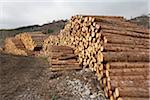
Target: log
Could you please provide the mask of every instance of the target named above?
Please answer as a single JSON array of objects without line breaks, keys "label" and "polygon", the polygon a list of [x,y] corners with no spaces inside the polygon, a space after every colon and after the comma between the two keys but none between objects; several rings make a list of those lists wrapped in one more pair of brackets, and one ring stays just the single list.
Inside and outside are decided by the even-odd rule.
[{"label": "log", "polygon": [[68,68],[67,67],[69,68],[80,67],[79,63],[73,63],[75,64],[70,65],[72,64],[60,65],[52,65],[51,68],[66,68],[64,67]]},{"label": "log", "polygon": [[[93,15],[80,15],[83,17],[91,17],[95,19],[99,19],[103,18],[108,19],[114,19],[121,20],[125,19],[121,16],[105,16]],[[95,20],[94,19],[94,21],[95,21]]]},{"label": "log", "polygon": [[143,38],[139,37],[141,38],[137,37],[127,36],[126,35],[116,34],[107,32],[103,32],[103,29],[102,32],[100,32],[103,36],[115,38],[119,38],[122,39],[122,38],[127,40],[131,40],[140,41],[141,40],[142,41],[149,42],[149,40],[150,38]]},{"label": "log", "polygon": [[130,23],[125,21],[125,19],[119,20],[121,19],[117,19],[105,18],[98,18],[100,19],[96,19],[95,22],[98,23],[105,23],[107,25],[111,25],[117,27],[115,26],[123,27],[129,29],[134,29],[139,30],[140,28],[143,29],[143,27],[139,26],[136,24]]},{"label": "log", "polygon": [[70,70],[79,70],[83,68],[79,67],[75,67],[73,68],[67,67],[63,68],[50,68],[50,71],[57,71]]},{"label": "log", "polygon": [[124,30],[125,31],[117,30],[113,30],[107,29],[103,29],[102,32],[107,33],[119,34],[120,35],[128,36],[142,38],[148,38],[149,40],[150,36],[147,34],[139,34],[141,33],[132,32]]},{"label": "log", "polygon": [[109,62],[107,61],[112,62],[116,61],[121,62],[139,62],[137,61],[141,62],[143,61],[144,62],[149,62],[149,52],[135,52],[137,53],[133,52],[102,52],[104,61],[105,61]]},{"label": "log", "polygon": [[104,36],[104,39],[106,40],[103,40],[107,42],[105,43],[109,43],[120,44],[126,44],[139,45],[143,45],[148,47],[149,45],[149,39],[136,38],[132,38],[131,36],[131,38],[127,36],[125,36],[115,37],[110,35],[108,36]]},{"label": "log", "polygon": [[74,64],[79,63],[75,60],[77,59],[73,59],[63,60],[56,60],[52,59],[51,62],[52,65],[70,65],[76,63]]},{"label": "log", "polygon": [[107,22],[96,22],[93,24],[99,25],[101,28],[102,29],[117,30],[119,31],[123,31],[126,30],[124,31],[136,32],[140,34],[147,34],[148,35],[149,34],[149,30],[145,28],[137,27],[138,28],[126,27],[120,25],[114,24],[110,23],[112,22],[105,23]]},{"label": "log", "polygon": [[129,76],[111,76],[107,77],[107,81],[115,80],[113,81],[118,80],[149,80],[149,76],[148,75],[144,76],[146,75],[133,75],[135,76],[131,75],[127,75]]},{"label": "log", "polygon": [[149,71],[150,73],[149,68],[124,68],[122,69],[114,69],[106,70],[107,74],[106,72],[106,76],[120,76],[133,75],[148,75]]},{"label": "log", "polygon": [[107,84],[108,88],[115,87],[146,87],[146,88],[150,87],[150,81],[148,80],[110,80]]},{"label": "log", "polygon": [[54,52],[50,54],[50,55],[52,59],[59,58],[61,59],[61,56],[63,60],[63,57],[71,57],[69,56],[74,57],[78,57],[74,54],[70,53],[70,54],[67,52]]},{"label": "log", "polygon": [[145,97],[144,97],[120,97],[116,100],[149,100],[148,96],[147,98]]},{"label": "log", "polygon": [[149,97],[149,91],[148,87],[147,89],[139,87],[124,87],[126,88],[122,87],[117,87],[119,88],[115,88],[115,92],[114,92],[117,97],[121,96],[126,97]]},{"label": "log", "polygon": [[75,59],[79,56],[72,54],[73,55],[69,54],[58,58],[60,60],[64,60],[71,59]]},{"label": "log", "polygon": [[[122,52],[126,51],[127,52],[149,52],[149,49],[137,48],[123,47],[115,47],[110,45],[110,46],[106,44],[106,46],[105,44],[103,48],[102,46],[103,50],[102,51],[106,52],[110,51],[111,52]],[[148,45],[147,46],[148,48]],[[145,47],[146,47],[146,46],[145,45]]]},{"label": "log", "polygon": [[57,49],[62,50],[74,50],[70,47],[66,46],[60,46],[52,45],[48,47],[51,48],[53,50],[59,50]]},{"label": "log", "polygon": [[55,54],[58,53],[63,52],[65,54],[69,53],[67,54],[73,54],[75,52],[72,50],[62,50],[58,49],[60,50],[49,50],[49,52],[51,52]]},{"label": "log", "polygon": [[106,19],[102,19],[102,21],[100,22],[111,24],[109,25],[117,26],[121,27],[126,28],[132,31],[135,30],[138,32],[141,32],[140,28],[141,30],[142,28],[142,33],[144,30],[145,32],[144,27],[142,27],[134,23],[131,23],[124,20],[118,20]]},{"label": "log", "polygon": [[128,69],[133,68],[149,68],[150,66],[150,62],[110,62],[106,64],[106,68],[107,70],[114,69],[119,69],[130,68]]},{"label": "log", "polygon": [[145,46],[144,45],[140,45],[126,44],[115,44],[111,43],[107,43],[102,46],[104,52],[105,51],[111,51],[115,52],[128,51],[136,51],[134,52],[138,51],[149,52],[149,45]]}]

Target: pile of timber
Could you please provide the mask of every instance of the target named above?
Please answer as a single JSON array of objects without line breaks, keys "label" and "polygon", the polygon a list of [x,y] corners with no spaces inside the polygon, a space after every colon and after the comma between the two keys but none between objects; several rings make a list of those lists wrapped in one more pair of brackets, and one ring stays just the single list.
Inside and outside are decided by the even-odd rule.
[{"label": "pile of timber", "polygon": [[35,47],[43,47],[44,40],[48,37],[48,36],[40,32],[24,32],[26,33],[21,33],[15,36],[17,38],[21,40],[25,46],[26,49],[29,50],[34,50]]},{"label": "pile of timber", "polygon": [[88,67],[92,70],[95,71],[99,81],[105,93],[106,97],[112,100],[144,100],[149,98],[149,73],[149,48],[149,30],[135,24],[126,21],[123,17],[117,16],[87,16],[83,16],[76,15],[78,16],[73,16],[65,27],[60,33],[59,35],[49,36],[44,42],[44,50],[47,51],[49,50],[49,45],[64,45],[72,47],[75,51],[74,52],[79,56],[78,60],[80,64],[84,67]]},{"label": "pile of timber", "polygon": [[23,43],[26,49],[30,50],[34,50],[34,48],[36,45],[32,39],[31,35],[27,33],[23,33],[19,34],[15,36],[16,38],[21,40]]},{"label": "pile of timber", "polygon": [[79,64],[77,60],[77,55],[74,54],[74,50],[70,47],[64,46],[60,46],[52,45],[48,48],[50,48],[50,55],[48,59],[48,61],[51,67],[50,68],[51,71],[55,71],[70,70],[74,70],[83,68],[79,65]]},{"label": "pile of timber", "polygon": [[100,19],[100,21],[99,22],[95,22],[97,26],[101,27],[101,31],[104,38],[104,42],[102,46],[103,50],[102,49],[101,54],[102,61],[101,63],[103,67],[101,71],[104,74],[99,78],[100,82],[103,87],[106,97],[107,97],[111,100],[148,100],[149,96],[149,71],[150,73],[149,66],[150,66],[149,59],[150,54],[149,53],[149,38],[150,40],[148,28],[147,30],[134,24],[124,21],[108,19]]},{"label": "pile of timber", "polygon": [[22,55],[27,56],[27,52],[25,52],[25,48],[23,43],[22,43],[20,39],[16,39],[15,37],[9,37],[11,38],[6,38],[4,42],[4,52],[17,55]]},{"label": "pile of timber", "polygon": [[14,37],[6,38],[4,47],[4,51],[7,53],[9,53],[17,55],[26,55],[24,56],[30,55],[35,56],[40,54],[37,54],[41,51],[39,50],[42,50],[44,41],[48,36],[44,34],[43,34],[40,32],[28,32],[24,33],[21,33],[17,35]]},{"label": "pile of timber", "polygon": [[32,39],[33,42],[34,40],[35,45],[34,49],[36,47],[41,47],[42,49],[45,38],[46,40],[48,36],[48,35],[41,33],[36,34],[34,33],[30,33],[30,35]]}]

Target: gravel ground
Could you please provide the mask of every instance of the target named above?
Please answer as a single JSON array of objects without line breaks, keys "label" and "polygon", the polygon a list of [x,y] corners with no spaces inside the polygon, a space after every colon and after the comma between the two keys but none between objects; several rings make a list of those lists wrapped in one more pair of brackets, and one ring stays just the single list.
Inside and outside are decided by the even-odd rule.
[{"label": "gravel ground", "polygon": [[66,71],[58,72],[51,72],[49,69],[48,63],[47,63],[46,59],[42,58],[26,57],[20,56],[15,56],[4,54],[0,54],[0,100],[105,100],[105,98],[96,77],[94,73],[87,69],[83,70]]}]

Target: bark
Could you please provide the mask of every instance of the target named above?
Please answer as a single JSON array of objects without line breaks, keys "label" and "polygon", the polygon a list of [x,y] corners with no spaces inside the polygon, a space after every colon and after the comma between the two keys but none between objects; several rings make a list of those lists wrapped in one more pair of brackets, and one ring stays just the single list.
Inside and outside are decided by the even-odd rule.
[{"label": "bark", "polygon": [[96,22],[97,25],[101,26],[101,29],[105,29],[114,30],[122,31],[126,30],[124,31],[136,32],[140,34],[147,34],[148,35],[149,34],[149,30],[145,28],[137,27],[127,27],[115,24],[110,23],[112,22],[105,23],[107,22]]},{"label": "bark", "polygon": [[115,44],[111,43],[107,43],[103,45],[103,51],[111,51],[115,52],[128,51],[136,51],[134,52],[138,51],[141,52],[139,51],[143,52],[141,51],[145,52],[149,52],[149,45],[143,46],[145,45],[140,45],[126,44]]},{"label": "bark", "polygon": [[106,76],[120,76],[133,75],[146,75],[147,73],[147,76],[149,72],[149,68],[125,68],[121,69],[111,69],[108,71],[108,75]]},{"label": "bark", "polygon": [[149,62],[149,52],[102,52],[104,61],[111,62],[117,61],[120,62],[143,62],[141,61],[145,62]]},{"label": "bark", "polygon": [[148,96],[147,98],[145,97],[144,97],[120,97],[116,100],[149,100]]},{"label": "bark", "polygon": [[139,87],[124,87],[126,88],[122,87],[119,87],[115,89],[115,93],[117,97],[121,96],[130,97],[149,97],[149,91],[148,87],[147,89]]},{"label": "bark", "polygon": [[143,45],[147,47],[150,45],[149,40],[149,39],[135,38],[127,36],[120,36],[116,37],[118,36],[107,35],[107,37],[105,34],[104,38],[107,44],[108,43],[121,44],[125,44],[138,45]]},{"label": "bark", "polygon": [[149,39],[150,38],[149,34],[142,34],[134,32],[126,31],[127,30],[120,31],[122,30],[118,31],[120,30],[115,30],[103,29],[102,32],[107,33],[117,34],[121,35],[134,37],[143,38],[148,38]]},{"label": "bark", "polygon": [[132,80],[130,81],[137,80],[135,81],[142,80],[149,80],[149,78],[150,80],[149,75],[133,75],[135,76],[131,75],[127,75],[129,76],[109,76],[107,79],[107,81],[115,80],[113,81],[118,80],[118,81],[121,80],[130,80],[128,81]]},{"label": "bark", "polygon": [[108,62],[110,63],[106,64],[106,68],[107,70],[114,69],[120,69],[129,68],[127,69],[133,68],[131,69],[136,68],[149,68],[150,66],[150,62]]},{"label": "bark", "polygon": [[67,70],[72,70],[81,69],[83,68],[79,66],[79,64],[75,65],[52,65],[52,67],[50,67],[51,72],[52,71],[56,71]]},{"label": "bark", "polygon": [[50,64],[51,63],[53,65],[70,65],[78,63],[76,60],[77,59],[70,59],[68,60],[51,60]]},{"label": "bark", "polygon": [[[150,87],[150,83],[149,85],[150,81],[148,80],[111,80],[107,83],[111,85],[111,87],[145,87],[146,88]],[[109,86],[109,85],[108,84],[108,86]]]}]

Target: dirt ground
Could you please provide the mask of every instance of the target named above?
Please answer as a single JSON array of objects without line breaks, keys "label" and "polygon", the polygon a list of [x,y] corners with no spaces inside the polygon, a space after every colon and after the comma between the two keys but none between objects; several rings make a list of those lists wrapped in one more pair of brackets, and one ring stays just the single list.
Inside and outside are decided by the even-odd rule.
[{"label": "dirt ground", "polygon": [[105,98],[96,77],[94,73],[87,69],[75,71],[53,72],[50,71],[49,68],[47,61],[43,58],[26,57],[20,56],[14,56],[0,53],[0,100],[105,100]]}]

